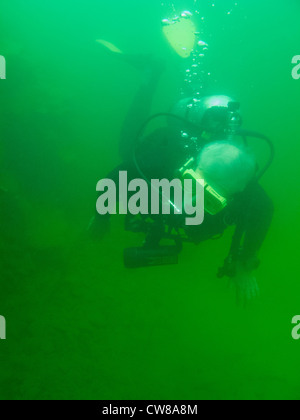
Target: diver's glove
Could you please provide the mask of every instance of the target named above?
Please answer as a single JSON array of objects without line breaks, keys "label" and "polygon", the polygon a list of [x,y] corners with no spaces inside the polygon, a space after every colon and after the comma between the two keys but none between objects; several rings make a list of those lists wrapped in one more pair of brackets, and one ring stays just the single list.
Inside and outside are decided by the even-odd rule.
[{"label": "diver's glove", "polygon": [[255,256],[252,258],[243,258],[242,253],[239,256],[235,258],[231,255],[226,259],[223,267],[219,269],[218,278],[229,277],[229,282],[230,286],[236,287],[237,293],[237,304],[244,306],[251,301],[259,297],[259,288],[255,277],[253,272],[259,267],[260,263],[259,259]]},{"label": "diver's glove", "polygon": [[109,215],[103,216],[101,216],[97,214],[92,219],[87,229],[88,233],[92,240],[97,241],[102,240],[110,231],[110,217]]},{"label": "diver's glove", "polygon": [[250,302],[258,298],[260,294],[260,290],[255,277],[252,271],[246,271],[242,264],[238,264],[236,271],[236,276],[230,280],[232,284],[236,287],[237,297],[237,306],[246,306]]}]

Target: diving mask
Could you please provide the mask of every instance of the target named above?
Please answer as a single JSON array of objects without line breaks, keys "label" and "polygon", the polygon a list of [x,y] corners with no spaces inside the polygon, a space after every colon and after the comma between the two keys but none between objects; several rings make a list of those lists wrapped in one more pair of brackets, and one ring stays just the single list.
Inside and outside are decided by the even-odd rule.
[{"label": "diving mask", "polygon": [[[228,204],[228,200],[217,192],[211,185],[204,180],[204,207],[206,212],[213,216],[218,214],[226,208]],[[185,169],[182,173],[182,179],[190,179],[196,181],[194,182],[199,182],[203,180],[203,174],[198,170],[195,171],[191,169]]]}]

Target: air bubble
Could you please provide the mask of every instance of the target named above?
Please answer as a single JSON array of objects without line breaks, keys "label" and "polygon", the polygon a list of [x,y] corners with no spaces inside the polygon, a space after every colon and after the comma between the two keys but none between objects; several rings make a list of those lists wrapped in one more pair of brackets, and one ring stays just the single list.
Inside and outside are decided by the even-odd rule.
[{"label": "air bubble", "polygon": [[194,15],[189,11],[184,11],[181,15],[182,18],[190,18]]},{"label": "air bubble", "polygon": [[163,27],[164,26],[168,26],[172,24],[171,23],[169,19],[163,19],[162,22]]},{"label": "air bubble", "polygon": [[198,46],[204,48],[206,47],[207,49],[208,45],[206,42],[205,42],[201,40],[198,42]]}]

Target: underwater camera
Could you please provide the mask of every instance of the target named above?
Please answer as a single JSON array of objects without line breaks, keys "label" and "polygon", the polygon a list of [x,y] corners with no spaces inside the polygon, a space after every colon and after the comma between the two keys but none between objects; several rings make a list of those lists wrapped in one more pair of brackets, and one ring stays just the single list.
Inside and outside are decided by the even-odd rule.
[{"label": "underwater camera", "polygon": [[[193,242],[176,224],[172,219],[167,220],[162,218],[158,223],[152,221],[144,220],[136,223],[133,219],[128,225],[126,230],[137,233],[143,233],[147,236],[143,247],[138,248],[129,248],[124,251],[124,266],[131,269],[136,268],[178,264],[179,256],[184,242]],[[133,151],[133,161],[137,170],[141,177],[150,185],[150,181],[140,165],[138,154],[139,147],[144,138],[144,134],[149,124],[154,120],[161,118],[173,119],[190,128],[194,136],[196,135],[197,143],[195,148],[195,141],[190,145],[187,138],[186,149],[190,148],[191,152],[189,159],[183,163],[183,167],[178,169],[178,175],[182,180],[187,179],[199,180],[199,175],[196,168],[196,157],[195,152],[199,153],[208,141],[206,127],[198,125],[186,118],[172,113],[159,113],[149,118],[142,126],[137,135],[135,147]],[[266,164],[257,172],[256,178],[258,182],[269,168],[274,160],[275,154],[274,146],[271,140],[266,136],[259,133],[241,128],[242,121],[239,112],[240,105],[236,102],[231,102],[222,118],[222,124],[218,127],[226,139],[232,141],[236,138],[240,138],[243,143],[248,147],[248,138],[255,138],[264,141],[268,146],[270,150],[270,156]],[[226,198],[217,193],[209,184],[205,184],[204,199],[205,212],[213,216],[221,212],[228,204]],[[171,239],[175,245],[165,246],[161,246],[160,243],[162,239]],[[216,117],[210,110],[207,117]],[[221,112],[217,108],[215,111]]]},{"label": "underwater camera", "polygon": [[[172,265],[178,264],[179,260],[179,255],[182,249],[182,241],[179,236],[179,232],[174,234],[173,229],[170,227],[166,230],[166,222],[163,218],[159,217],[155,219],[148,219],[142,216],[138,217],[138,216],[127,215],[125,225],[125,230],[136,233],[143,233],[147,236],[142,247],[130,248],[124,249],[124,263],[125,267],[130,269],[155,266]],[[162,239],[166,240],[166,244],[161,245],[161,241]]]},{"label": "underwater camera", "polygon": [[124,263],[126,268],[139,268],[152,266],[173,265],[178,264],[178,259],[179,251],[176,246],[159,246],[155,248],[140,247],[142,248],[129,248],[124,250]]}]

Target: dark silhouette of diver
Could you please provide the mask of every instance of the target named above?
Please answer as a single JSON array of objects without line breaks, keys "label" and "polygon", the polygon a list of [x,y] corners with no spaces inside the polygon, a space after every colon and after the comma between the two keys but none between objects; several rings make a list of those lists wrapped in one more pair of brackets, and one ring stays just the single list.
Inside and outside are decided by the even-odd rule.
[{"label": "dark silhouette of diver", "polygon": [[[177,263],[183,241],[198,244],[204,241],[221,236],[228,226],[236,226],[229,254],[218,274],[220,278],[225,276],[232,279],[238,290],[238,297],[244,301],[257,296],[259,291],[253,272],[259,267],[258,253],[264,241],[270,226],[273,214],[273,203],[258,182],[271,163],[274,152],[271,142],[261,134],[242,130],[238,104],[226,96],[212,96],[201,98],[189,97],[179,101],[167,115],[167,126],[155,130],[149,135],[143,134],[153,118],[149,119],[153,96],[164,68],[161,62],[148,57],[123,55],[122,58],[143,71],[143,79],[125,120],[120,139],[120,152],[123,162],[106,177],[118,181],[119,171],[127,171],[130,179],[141,178],[148,179],[175,179],[187,169],[197,171],[205,181],[205,220],[201,226],[185,226],[182,218],[177,215],[150,217],[128,216],[125,225],[127,230],[145,233],[146,239],[143,247],[125,250],[125,265],[130,268],[145,266]],[[256,137],[266,141],[271,149],[271,158],[265,168],[258,168],[255,158],[248,146],[248,137]],[[93,235],[99,238],[109,231],[109,216],[96,215],[90,227]],[[161,246],[163,238],[173,239],[175,246]],[[120,55],[119,49],[113,53]]]}]

